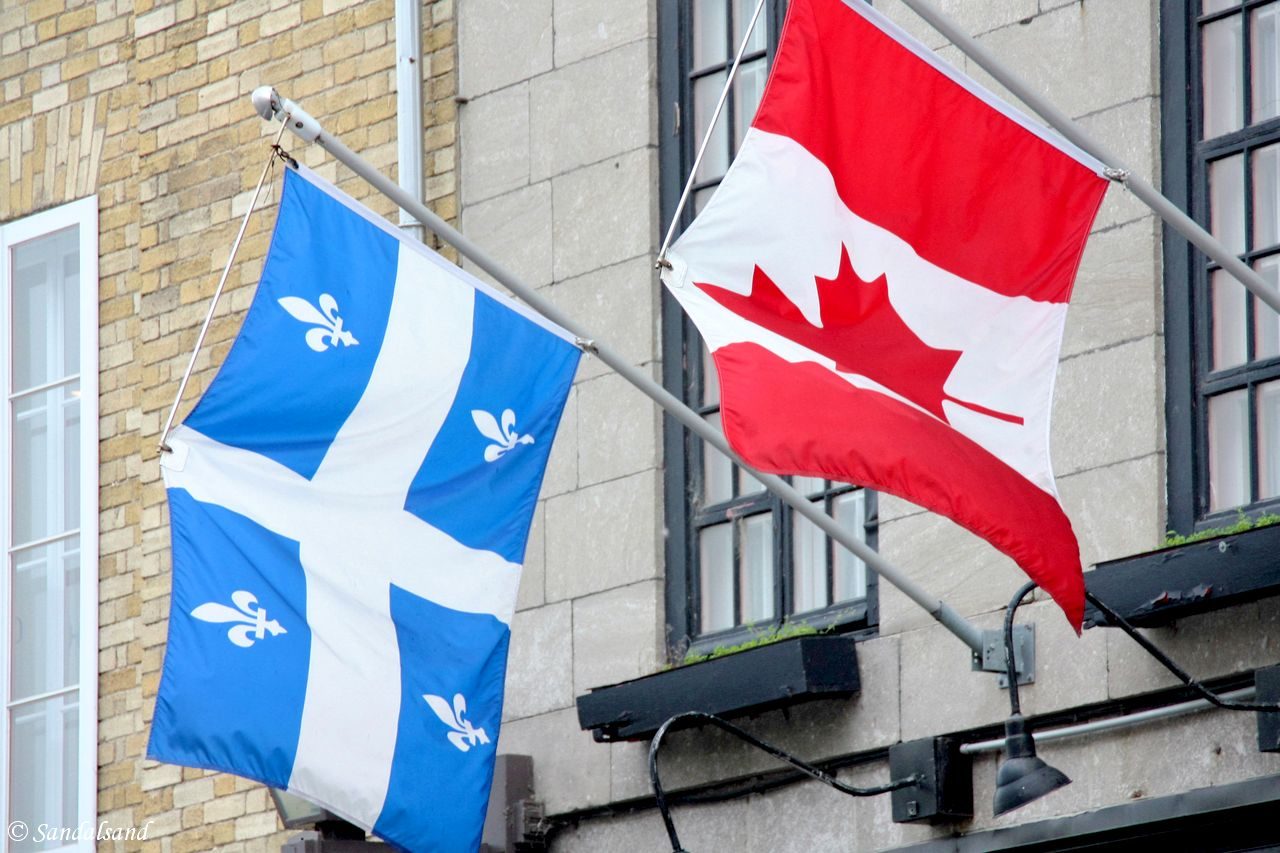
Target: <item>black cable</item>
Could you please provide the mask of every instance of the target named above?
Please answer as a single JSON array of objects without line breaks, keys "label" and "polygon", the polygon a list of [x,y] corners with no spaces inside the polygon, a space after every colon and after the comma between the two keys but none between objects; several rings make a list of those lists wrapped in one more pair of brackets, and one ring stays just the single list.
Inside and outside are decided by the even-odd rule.
[{"label": "black cable", "polygon": [[1011,714],[1016,715],[1021,715],[1016,663],[1013,640],[1013,620],[1016,611],[1024,599],[1038,585],[1033,581],[1028,581],[1017,591],[1007,607],[1004,623],[1004,645],[1006,652],[1006,672],[1010,694]]},{"label": "black cable", "polygon": [[916,774],[881,785],[864,788],[847,785],[820,769],[754,736],[733,724],[713,714],[695,711],[678,714],[665,721],[655,734],[651,742],[649,754],[649,769],[656,800],[674,853],[689,853],[681,847],[659,777],[657,757],[662,740],[669,729],[676,723],[695,719],[708,722],[782,761],[790,764],[809,776],[851,796],[874,796],[917,784],[920,780]]},{"label": "black cable", "polygon": [[1152,643],[1118,613],[1112,609],[1087,589],[1085,593],[1086,600],[1104,614],[1110,624],[1121,629],[1153,657],[1187,686],[1192,688],[1213,705],[1227,710],[1272,712],[1280,710],[1280,704],[1245,702],[1223,699],[1190,675]]}]

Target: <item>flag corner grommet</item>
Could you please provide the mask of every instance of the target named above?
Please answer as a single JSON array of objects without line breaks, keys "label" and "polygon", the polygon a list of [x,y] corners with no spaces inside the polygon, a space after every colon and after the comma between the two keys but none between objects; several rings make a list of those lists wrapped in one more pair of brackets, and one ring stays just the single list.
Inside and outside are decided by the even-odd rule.
[{"label": "flag corner grommet", "polygon": [[181,472],[185,469],[190,449],[188,444],[181,440],[170,437],[167,443],[168,450],[160,453],[160,466],[165,469]]}]

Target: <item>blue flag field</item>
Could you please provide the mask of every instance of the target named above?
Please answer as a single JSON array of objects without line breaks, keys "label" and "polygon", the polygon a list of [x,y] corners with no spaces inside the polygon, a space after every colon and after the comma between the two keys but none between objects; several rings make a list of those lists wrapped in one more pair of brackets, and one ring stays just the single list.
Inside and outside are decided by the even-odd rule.
[{"label": "blue flag field", "polygon": [[553,440],[580,355],[569,335],[413,241],[305,168],[287,170],[275,230],[255,300],[219,374],[183,425],[173,431],[162,464],[171,514],[173,578],[168,642],[147,755],[155,760],[228,772],[292,791],[410,851],[473,851],[478,848],[494,768],[511,621],[530,524]]}]

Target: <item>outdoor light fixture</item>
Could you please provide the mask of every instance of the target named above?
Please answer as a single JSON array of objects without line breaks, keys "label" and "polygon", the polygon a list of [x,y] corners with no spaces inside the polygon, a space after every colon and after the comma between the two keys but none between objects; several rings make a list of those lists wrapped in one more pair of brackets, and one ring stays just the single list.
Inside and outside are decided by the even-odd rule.
[{"label": "outdoor light fixture", "polygon": [[[1003,759],[998,769],[994,799],[994,815],[998,816],[1015,809],[1070,783],[1070,779],[1063,773],[1037,757],[1033,737],[1027,729],[1025,718],[1016,712],[1005,722],[1006,742]],[[1011,681],[1011,690],[1016,690],[1016,684]]]},{"label": "outdoor light fixture", "polygon": [[288,791],[270,788],[269,792],[278,813],[285,828],[292,829],[313,825],[322,821],[333,819],[333,815],[325,809]]},{"label": "outdoor light fixture", "polygon": [[[320,806],[290,792],[269,787],[268,790],[283,824],[288,829],[314,827],[316,832],[293,837],[289,843],[299,842],[302,846],[291,847],[287,843],[283,849],[288,850],[339,850],[331,843],[322,849],[323,842],[342,842],[346,845],[365,844],[366,833],[361,829]],[[302,842],[314,842],[310,848]]]},{"label": "outdoor light fixture", "polygon": [[1037,586],[1034,582],[1027,582],[1015,595],[1008,605],[1004,626],[1006,665],[1010,693],[1011,715],[1006,722],[1006,740],[1003,759],[998,769],[994,799],[994,815],[999,816],[1026,804],[1070,783],[1069,777],[1037,757],[1033,738],[1021,713],[1013,641],[1013,619],[1017,608],[1028,593]]}]

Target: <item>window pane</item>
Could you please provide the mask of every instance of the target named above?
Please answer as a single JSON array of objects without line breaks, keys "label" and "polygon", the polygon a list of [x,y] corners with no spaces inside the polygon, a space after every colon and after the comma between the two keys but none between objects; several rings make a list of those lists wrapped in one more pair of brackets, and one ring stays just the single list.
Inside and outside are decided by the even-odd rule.
[{"label": "window pane", "polygon": [[[735,51],[741,42],[745,29],[749,25],[757,3],[756,0],[735,0],[736,4],[735,13],[733,46]],[[762,10],[754,28],[747,46],[747,53],[765,49],[767,40],[767,10]]]},{"label": "window pane", "polygon": [[733,558],[732,553],[732,526],[729,522],[704,528],[699,533],[699,567],[701,606],[701,631],[708,632],[725,629],[734,626]]},{"label": "window pane", "polygon": [[1248,440],[1247,391],[1239,390],[1211,397],[1208,402],[1209,450],[1210,510],[1215,511],[1245,504],[1249,499],[1249,444]]},{"label": "window pane", "polygon": [[74,227],[17,245],[12,249],[13,279],[13,391],[20,391],[71,375],[78,370],[78,228]]},{"label": "window pane", "polygon": [[825,607],[828,603],[826,536],[816,525],[797,513],[792,513],[794,584],[794,612],[798,613]]},{"label": "window pane", "polygon": [[807,496],[812,496],[824,491],[826,487],[826,482],[823,478],[799,476],[793,476],[792,483],[796,490]]},{"label": "window pane", "polygon": [[[1255,359],[1264,359],[1280,356],[1280,318],[1275,311],[1259,299],[1254,297],[1255,337]],[[1255,268],[1264,279],[1275,289],[1280,288],[1280,256],[1272,256],[1256,262]]]},{"label": "window pane", "polygon": [[1223,270],[1215,270],[1211,276],[1213,341],[1213,369],[1218,370],[1245,363],[1246,358],[1245,319],[1246,292],[1243,286]]},{"label": "window pane", "polygon": [[764,58],[740,65],[734,89],[735,107],[735,147],[740,145],[753,119],[761,98],[767,77],[767,66]]},{"label": "window pane", "polygon": [[[733,465],[729,458],[707,443],[703,442],[703,504],[707,506],[727,501],[732,497]],[[719,412],[706,417],[706,420],[718,430],[722,426]]]},{"label": "window pane", "polygon": [[743,520],[740,534],[742,568],[741,591],[741,607],[742,621],[747,624],[773,618],[774,612],[773,517],[772,513],[763,513]]},{"label": "window pane", "polygon": [[73,384],[22,397],[13,403],[13,544],[17,545],[65,532],[77,526],[79,493],[79,399],[75,395],[79,385]]},{"label": "window pane", "polygon": [[1230,8],[1239,6],[1240,0],[1203,0],[1202,9],[1202,14],[1209,14]]},{"label": "window pane", "polygon": [[720,392],[717,369],[713,357],[704,345],[702,350],[702,405],[707,406],[718,405],[720,401]]},{"label": "window pane", "polygon": [[1280,495],[1280,382],[1274,381],[1263,384],[1258,387],[1258,404],[1259,482],[1259,499]]},{"label": "window pane", "polygon": [[19,551],[12,556],[12,607],[10,632],[13,651],[11,667],[11,699],[17,700],[78,684],[79,616],[79,550],[77,537]]},{"label": "window pane", "polygon": [[1211,232],[1233,253],[1240,254],[1245,251],[1245,211],[1243,155],[1238,154],[1209,163]]},{"label": "window pane", "polygon": [[1252,51],[1251,55],[1252,71],[1252,104],[1251,123],[1257,123],[1280,115],[1280,70],[1277,66],[1277,25],[1280,20],[1280,5],[1270,4],[1252,12]]},{"label": "window pane", "polygon": [[738,492],[739,496],[744,496],[758,494],[766,491],[764,484],[753,475],[745,470],[738,468],[736,469],[738,480]]},{"label": "window pane", "polygon": [[[700,146],[727,78],[727,72],[724,71],[694,80],[694,146]],[[723,114],[717,123],[695,177],[700,182],[721,177],[727,169],[729,162],[729,139]]]},{"label": "window pane", "polygon": [[[841,546],[835,545],[833,549],[833,596],[836,601],[846,601],[864,598],[866,594],[866,568],[864,562]],[[862,489],[837,496],[833,501],[833,516],[841,527],[855,534],[858,539],[865,541],[865,525],[866,517],[865,504],[866,494]]]},{"label": "window pane", "polygon": [[1257,150],[1252,155],[1253,205],[1254,222],[1253,233],[1253,249],[1260,249],[1280,242],[1280,216],[1276,215],[1280,201],[1280,145],[1273,144]]},{"label": "window pane", "polygon": [[[21,821],[31,828],[40,826],[73,828],[77,827],[78,733],[78,696],[71,694],[10,708],[10,784],[9,821]],[[15,852],[49,850],[64,846],[57,838],[35,843],[31,832],[25,840],[14,843],[9,849]]]},{"label": "window pane", "polygon": [[1204,138],[1211,138],[1243,128],[1243,78],[1241,16],[1234,15],[1204,26],[1202,36],[1203,57],[1202,61],[1204,117]]},{"label": "window pane", "polygon": [[698,190],[693,193],[693,208],[695,213],[701,212],[709,202],[713,196],[718,185],[708,187]]},{"label": "window pane", "polygon": [[693,7],[693,71],[724,61],[729,58],[726,43],[728,22],[726,18],[728,7],[727,0],[695,0]]}]

